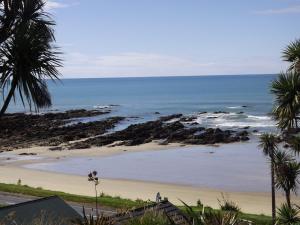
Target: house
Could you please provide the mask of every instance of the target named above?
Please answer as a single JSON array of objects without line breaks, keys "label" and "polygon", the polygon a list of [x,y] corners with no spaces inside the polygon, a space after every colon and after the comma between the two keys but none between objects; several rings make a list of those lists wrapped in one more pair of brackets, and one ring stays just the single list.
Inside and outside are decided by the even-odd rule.
[{"label": "house", "polygon": [[35,224],[40,225],[44,224],[51,225],[73,225],[72,221],[83,218],[77,212],[60,198],[57,196],[52,196],[22,203],[4,207],[0,208],[0,224],[10,225],[14,224],[29,225]]}]

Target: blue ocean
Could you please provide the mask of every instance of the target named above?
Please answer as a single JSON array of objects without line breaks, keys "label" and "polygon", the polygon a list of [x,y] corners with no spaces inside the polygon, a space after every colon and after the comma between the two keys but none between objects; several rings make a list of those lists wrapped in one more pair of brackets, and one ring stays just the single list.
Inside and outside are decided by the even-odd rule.
[{"label": "blue ocean", "polygon": [[[275,75],[243,75],[229,76],[224,76],[163,77],[125,78],[108,78],[86,79],[63,79],[59,82],[54,83],[49,80],[49,88],[52,94],[53,106],[47,111],[59,111],[82,108],[89,109],[110,109],[112,112],[106,116],[116,115],[128,117],[127,124],[155,119],[159,116],[180,113],[191,116],[192,115],[197,117],[196,122],[203,125],[214,127],[225,127],[240,128],[249,126],[254,128],[271,129],[275,125],[269,114],[272,108],[272,96],[269,91],[270,83],[275,77]],[[16,105],[12,102],[8,112],[23,112],[27,110],[17,101]]]}]

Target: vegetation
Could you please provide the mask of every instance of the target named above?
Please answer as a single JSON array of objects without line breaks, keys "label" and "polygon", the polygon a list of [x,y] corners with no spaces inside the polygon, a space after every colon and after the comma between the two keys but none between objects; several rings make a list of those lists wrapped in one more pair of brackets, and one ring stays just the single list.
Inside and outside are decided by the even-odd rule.
[{"label": "vegetation", "polygon": [[278,207],[278,213],[277,224],[283,225],[300,224],[300,219],[299,215],[300,211],[295,207],[294,206],[292,207],[287,204],[283,204],[279,209]]},{"label": "vegetation", "polygon": [[295,159],[294,155],[299,155],[300,149],[300,138],[297,133],[298,131],[298,117],[300,110],[300,39],[290,43],[283,52],[283,59],[291,63],[291,64],[287,72],[283,72],[279,74],[278,78],[273,81],[271,85],[271,93],[275,95],[275,102],[273,111],[273,115],[279,128],[283,131],[280,141],[285,141],[293,155],[288,152],[284,151],[278,149],[277,142],[278,139],[272,134],[263,134],[260,138],[260,146],[263,150],[265,155],[269,158],[271,165],[272,200],[272,223],[275,224],[276,211],[275,210],[276,205],[275,198],[275,187],[280,190],[284,191],[286,198],[286,203],[276,210],[278,215],[276,220],[276,224],[300,224],[299,212],[299,206],[293,205],[291,202],[291,192],[297,193],[298,185],[299,187],[300,163]]},{"label": "vegetation", "polygon": [[284,190],[286,197],[287,204],[290,208],[291,207],[291,203],[290,196],[292,190],[296,195],[296,193],[298,188],[299,180],[298,178],[300,174],[300,164],[296,161],[294,157],[292,157],[286,153],[284,152],[280,152],[280,151],[275,154],[276,179],[276,188]]},{"label": "vegetation", "polygon": [[94,185],[95,192],[96,208],[96,212],[98,216],[98,196],[97,187],[99,184],[99,178],[97,176],[97,171],[92,171],[94,172],[90,172],[88,175],[88,181],[93,183]]},{"label": "vegetation", "polygon": [[[84,203],[95,203],[95,198],[86,196],[76,195],[55,191],[45,190],[41,188],[35,188],[24,185],[6,184],[0,183],[0,191],[11,193],[16,193],[33,196],[42,197],[47,197],[55,195],[58,196],[67,201],[73,202]],[[105,195],[101,195],[103,196],[99,197],[100,205],[105,206],[116,208],[123,208],[127,209],[135,207],[144,206],[145,202],[129,200],[130,199],[123,199],[119,197],[113,197]]]},{"label": "vegetation", "polygon": [[[51,97],[45,79],[58,79],[59,71],[56,69],[61,66],[61,59],[58,57],[59,53],[53,43],[55,41],[53,28],[54,22],[44,10],[45,2],[42,0],[2,0],[0,3],[0,29],[1,33],[0,38],[0,88],[2,91],[4,102],[0,111],[0,117],[4,114],[11,100],[14,99],[18,93],[24,106],[26,100],[31,110],[33,104],[36,110],[45,107],[51,106]],[[6,89],[9,92],[6,94]]]},{"label": "vegetation", "polygon": [[289,68],[290,71],[294,70],[295,71],[299,73],[300,73],[300,39],[298,39],[293,42],[290,43],[283,52],[283,59],[286,61],[291,63],[290,67]]},{"label": "vegetation", "polygon": [[277,149],[278,148],[277,143],[277,138],[275,135],[269,134],[262,134],[260,137],[260,142],[259,146],[263,151],[264,155],[268,157],[271,163],[271,169],[270,167],[271,173],[271,185],[272,205],[272,216],[273,224],[275,224],[276,216],[276,207],[275,188],[275,170],[274,153]]},{"label": "vegetation", "polygon": [[[223,211],[240,212],[240,209],[238,205],[234,202],[230,200],[225,198],[223,192],[222,195],[222,200],[219,200],[218,198],[219,206],[220,204],[220,209]],[[203,208],[203,205],[202,206]]]},{"label": "vegetation", "polygon": [[97,214],[97,216],[96,217],[90,214],[91,215],[86,215],[85,210],[83,207],[83,220],[77,220],[73,222],[74,224],[75,225],[113,225],[113,221],[109,218],[102,215]]},{"label": "vegetation", "polygon": [[275,95],[275,105],[273,111],[273,115],[275,119],[278,123],[277,124],[279,128],[283,130],[286,129],[290,130],[293,128],[298,128],[298,119],[297,117],[299,113],[300,105],[300,74],[293,71],[290,72],[280,73],[277,79],[272,82],[271,89],[271,93]]},{"label": "vegetation", "polygon": [[138,218],[133,218],[124,224],[126,225],[165,225],[172,225],[174,224],[164,213],[153,210],[149,210],[142,216]]},{"label": "vegetation", "polygon": [[234,225],[251,224],[244,220],[239,217],[239,213],[235,211],[226,211],[220,210],[216,211],[209,208],[204,207],[198,211],[196,211],[185,203],[183,202],[184,206],[185,204],[186,212],[187,214],[190,219],[190,224],[193,225]]}]

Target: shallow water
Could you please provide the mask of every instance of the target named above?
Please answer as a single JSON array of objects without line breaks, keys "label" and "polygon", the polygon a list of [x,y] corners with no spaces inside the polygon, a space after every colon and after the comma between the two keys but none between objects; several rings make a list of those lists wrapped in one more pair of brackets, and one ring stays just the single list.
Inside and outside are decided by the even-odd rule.
[{"label": "shallow water", "polygon": [[92,157],[71,158],[50,163],[41,163],[28,165],[24,166],[28,168],[71,174],[82,175],[86,175],[93,170],[97,170],[102,178],[125,179],[180,184],[199,187],[211,188],[230,191],[255,192],[268,192],[270,187],[269,172],[269,166],[266,159],[257,147],[257,142],[251,142],[242,144],[227,144],[220,147],[205,146],[189,147],[158,151],[153,151],[129,153],[105,157]]}]

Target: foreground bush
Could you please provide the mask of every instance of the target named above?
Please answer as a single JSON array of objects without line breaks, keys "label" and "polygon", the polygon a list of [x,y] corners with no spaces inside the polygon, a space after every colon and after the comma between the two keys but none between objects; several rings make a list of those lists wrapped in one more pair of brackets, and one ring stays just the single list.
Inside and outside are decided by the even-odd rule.
[{"label": "foreground bush", "polygon": [[174,223],[164,214],[163,213],[152,210],[149,211],[148,211],[141,217],[137,218],[133,218],[124,224],[126,225],[173,225]]}]

